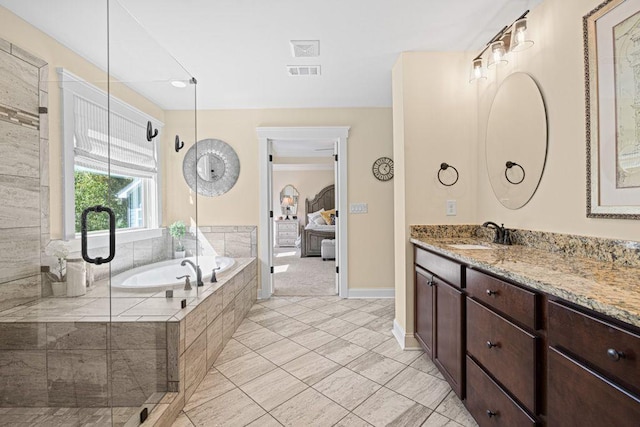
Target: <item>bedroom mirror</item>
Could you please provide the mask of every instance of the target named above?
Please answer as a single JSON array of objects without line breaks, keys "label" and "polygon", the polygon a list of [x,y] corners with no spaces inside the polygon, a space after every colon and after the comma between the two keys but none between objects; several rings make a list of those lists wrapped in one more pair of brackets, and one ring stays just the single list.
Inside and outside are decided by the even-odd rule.
[{"label": "bedroom mirror", "polygon": [[545,105],[539,87],[529,74],[518,72],[508,76],[498,88],[490,110],[486,134],[486,159],[487,171],[492,188],[496,197],[501,204],[510,209],[519,209],[528,203],[536,192],[544,170],[547,151],[547,125]]},{"label": "bedroom mirror", "polygon": [[299,193],[293,185],[287,185],[280,191],[280,201],[282,212],[282,214],[287,216],[293,215],[297,215],[297,210]]}]

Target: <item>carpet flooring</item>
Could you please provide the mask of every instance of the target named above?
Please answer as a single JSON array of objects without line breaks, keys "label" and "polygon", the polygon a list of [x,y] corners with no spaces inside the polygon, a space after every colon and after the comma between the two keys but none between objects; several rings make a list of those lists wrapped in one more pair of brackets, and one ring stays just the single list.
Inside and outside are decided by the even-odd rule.
[{"label": "carpet flooring", "polygon": [[324,261],[319,257],[312,257],[300,258],[300,249],[294,248],[274,248],[274,295],[279,296],[323,296],[336,295],[335,280],[335,261],[332,260]]}]

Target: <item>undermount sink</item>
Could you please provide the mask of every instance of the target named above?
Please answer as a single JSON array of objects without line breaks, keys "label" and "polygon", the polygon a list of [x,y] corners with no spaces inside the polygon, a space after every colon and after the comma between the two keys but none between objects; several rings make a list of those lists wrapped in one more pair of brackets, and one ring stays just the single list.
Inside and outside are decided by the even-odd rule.
[{"label": "undermount sink", "polygon": [[456,249],[471,250],[488,250],[493,249],[490,247],[481,245],[473,244],[449,244],[451,245],[447,245]]}]

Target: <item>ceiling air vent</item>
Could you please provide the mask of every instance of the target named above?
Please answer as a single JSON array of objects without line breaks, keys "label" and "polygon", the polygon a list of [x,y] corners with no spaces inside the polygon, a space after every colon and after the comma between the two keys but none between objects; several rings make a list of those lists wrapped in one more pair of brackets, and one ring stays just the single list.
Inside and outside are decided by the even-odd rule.
[{"label": "ceiling air vent", "polygon": [[319,76],[321,73],[320,65],[291,65],[287,67],[287,71],[289,76]]},{"label": "ceiling air vent", "polygon": [[292,54],[293,57],[319,57],[319,40],[291,40]]}]

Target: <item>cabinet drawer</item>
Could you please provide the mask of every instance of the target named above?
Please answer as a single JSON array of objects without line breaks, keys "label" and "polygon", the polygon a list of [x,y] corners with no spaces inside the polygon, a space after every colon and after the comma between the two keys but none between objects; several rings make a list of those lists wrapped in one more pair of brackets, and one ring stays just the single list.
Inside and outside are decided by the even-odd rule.
[{"label": "cabinet drawer", "polygon": [[295,232],[297,229],[297,224],[295,223],[278,223],[278,230],[281,231],[291,231]]},{"label": "cabinet drawer", "polygon": [[[548,308],[549,322],[549,344],[565,349],[591,364],[604,374],[614,378],[618,382],[626,385],[636,393],[640,393],[640,336],[622,329],[612,324],[608,323],[549,300]],[[616,361],[616,351],[623,354]]]},{"label": "cabinet drawer", "polygon": [[294,231],[280,231],[278,234],[280,238],[294,238],[294,240],[297,236],[297,233]]},{"label": "cabinet drawer", "polygon": [[478,271],[468,269],[466,273],[467,277],[466,284],[467,294],[485,303],[498,311],[532,329],[538,329],[539,295],[533,292],[528,291]]},{"label": "cabinet drawer", "polygon": [[442,279],[457,287],[462,287],[462,278],[463,266],[456,262],[450,260],[417,247],[415,247],[415,263],[423,268],[428,270]]},{"label": "cabinet drawer", "polygon": [[535,420],[531,417],[496,384],[491,378],[487,376],[477,364],[467,356],[466,360],[467,372],[467,394],[466,405],[469,411],[480,426],[497,426],[512,427],[516,426],[520,427],[537,425]]},{"label": "cabinet drawer", "polygon": [[537,371],[537,338],[469,298],[467,298],[467,351],[529,410],[533,413],[537,413],[536,375]]},{"label": "cabinet drawer", "polygon": [[295,239],[278,239],[278,245],[283,246],[294,246],[295,244]]},{"label": "cabinet drawer", "polygon": [[553,348],[549,348],[548,355],[548,402],[547,417],[549,426],[579,426],[584,427],[595,426],[637,427],[640,419],[640,401],[637,397],[630,395],[567,356]]}]

